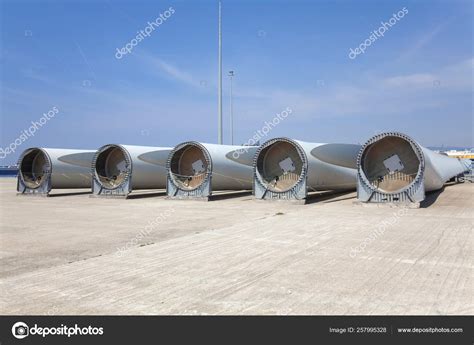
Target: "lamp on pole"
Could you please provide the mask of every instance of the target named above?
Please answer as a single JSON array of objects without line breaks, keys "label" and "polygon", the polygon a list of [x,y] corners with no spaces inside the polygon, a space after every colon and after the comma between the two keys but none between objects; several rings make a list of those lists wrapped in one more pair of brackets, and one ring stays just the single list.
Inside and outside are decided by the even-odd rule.
[{"label": "lamp on pole", "polygon": [[231,145],[235,144],[234,143],[233,126],[233,83],[234,71],[229,71],[228,75],[230,78],[230,129]]}]

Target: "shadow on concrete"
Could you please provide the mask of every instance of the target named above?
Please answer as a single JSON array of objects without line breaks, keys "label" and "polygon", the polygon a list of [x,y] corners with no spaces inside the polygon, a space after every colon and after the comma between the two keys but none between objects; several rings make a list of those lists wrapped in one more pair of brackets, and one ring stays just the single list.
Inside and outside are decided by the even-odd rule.
[{"label": "shadow on concrete", "polygon": [[140,199],[145,198],[162,197],[167,195],[166,191],[162,191],[158,192],[150,192],[133,194],[133,193],[128,195],[127,198],[128,199]]},{"label": "shadow on concrete", "polygon": [[209,201],[213,201],[222,200],[240,197],[253,195],[252,194],[252,191],[239,191],[235,192],[227,192],[222,194],[212,195],[210,198],[209,196]]},{"label": "shadow on concrete", "polygon": [[88,194],[92,194],[92,192],[90,191],[83,191],[81,192],[72,192],[58,193],[50,194],[47,196],[51,197],[55,197],[72,196],[83,195]]},{"label": "shadow on concrete", "polygon": [[445,189],[446,187],[450,188],[448,187],[459,184],[461,182],[454,181],[450,181],[445,184],[440,190],[429,192],[426,193],[425,199],[421,202],[420,203],[420,208],[425,208],[429,207],[437,200],[440,195]]},{"label": "shadow on concrete", "polygon": [[429,207],[435,203],[435,202],[443,191],[444,191],[445,187],[444,185],[440,190],[429,192],[426,193],[425,198],[424,200],[420,202],[420,208],[425,208]]},{"label": "shadow on concrete", "polygon": [[[319,203],[329,203],[336,202],[344,200],[355,199],[356,195],[353,190],[348,190],[350,191],[328,191],[318,192],[311,194],[308,195],[306,199],[306,204]],[[339,198],[343,196],[349,196],[344,198]],[[352,194],[354,195],[349,195]]]}]

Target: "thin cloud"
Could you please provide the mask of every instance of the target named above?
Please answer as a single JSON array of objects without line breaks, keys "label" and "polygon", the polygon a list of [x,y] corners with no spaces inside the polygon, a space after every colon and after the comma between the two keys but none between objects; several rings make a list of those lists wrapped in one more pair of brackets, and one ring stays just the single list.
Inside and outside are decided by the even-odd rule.
[{"label": "thin cloud", "polygon": [[151,69],[155,71],[161,75],[165,75],[175,81],[191,86],[198,88],[201,86],[200,81],[195,79],[192,75],[185,71],[159,58],[146,54],[135,55]]},{"label": "thin cloud", "polygon": [[427,86],[432,87],[437,78],[435,75],[424,73],[419,73],[415,74],[401,76],[398,76],[385,79],[383,82],[386,86],[402,87],[411,86],[422,86],[420,87]]},{"label": "thin cloud", "polygon": [[41,73],[38,73],[35,69],[31,68],[26,68],[28,69],[22,69],[21,72],[22,75],[27,78],[38,81],[48,84],[56,84],[56,83],[53,79],[48,76]]},{"label": "thin cloud", "polygon": [[[249,97],[242,97],[240,109],[244,111],[248,119],[269,117],[269,110],[276,110],[289,106],[295,111],[295,116],[304,121],[310,118],[328,118],[354,116],[379,116],[383,114],[404,114],[412,112],[450,106],[453,102],[447,94],[463,92],[471,90],[472,86],[471,76],[473,68],[473,58],[434,71],[422,72],[404,75],[397,75],[386,78],[374,78],[356,83],[340,82],[335,82],[324,87],[313,89],[289,89],[285,90],[269,89],[263,95],[258,88],[253,92],[251,88],[246,88],[245,94]],[[252,94],[262,95],[258,98],[252,97]]]},{"label": "thin cloud", "polygon": [[455,64],[446,66],[435,72],[427,73],[419,73],[396,76],[384,79],[383,82],[384,86],[403,88],[420,87],[431,88],[434,86],[442,86],[451,90],[452,91],[472,88],[472,81],[471,76],[473,71],[474,59],[470,58],[462,61]]},{"label": "thin cloud", "polygon": [[434,39],[439,33],[443,31],[452,20],[454,18],[450,18],[433,27],[431,30],[425,32],[420,36],[419,36],[417,40],[399,56],[398,60],[402,60],[410,58],[415,55],[420,51]]}]

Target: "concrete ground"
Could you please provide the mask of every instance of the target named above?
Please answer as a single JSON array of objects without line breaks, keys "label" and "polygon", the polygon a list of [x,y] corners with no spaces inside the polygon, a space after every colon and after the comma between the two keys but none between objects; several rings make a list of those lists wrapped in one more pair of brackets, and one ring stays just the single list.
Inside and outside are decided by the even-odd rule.
[{"label": "concrete ground", "polygon": [[248,194],[239,194],[208,202],[166,200],[162,194],[128,199],[91,199],[88,194],[70,194],[68,190],[49,198],[16,196],[14,178],[0,178],[1,229],[0,234],[0,314],[349,314],[473,314],[473,254],[472,241],[474,185],[470,183],[447,186],[442,193],[431,193],[420,209],[397,208],[354,205],[355,193],[317,196],[307,205],[257,201]]}]

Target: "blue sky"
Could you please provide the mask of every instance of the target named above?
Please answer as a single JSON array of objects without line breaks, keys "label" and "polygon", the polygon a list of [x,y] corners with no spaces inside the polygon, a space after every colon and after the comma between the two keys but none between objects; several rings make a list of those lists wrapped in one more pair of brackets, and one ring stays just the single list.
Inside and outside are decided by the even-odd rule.
[{"label": "blue sky", "polygon": [[[229,82],[226,71],[235,70],[234,90],[235,142],[243,144],[277,114],[289,107],[293,112],[268,134],[268,138],[280,136],[315,142],[362,143],[375,133],[390,130],[402,131],[426,146],[473,146],[472,103],[473,44],[472,37],[473,1],[235,1],[223,0],[224,142],[229,143]],[[1,0],[1,148],[6,147],[46,112],[57,106],[59,112],[13,153],[0,160],[0,164],[10,164],[16,161],[22,150],[32,146],[94,149],[106,143],[117,143],[156,146],[172,146],[187,140],[217,142],[217,1],[9,1]],[[132,53],[117,59],[114,54],[170,6],[175,12],[133,48]],[[348,57],[350,49],[358,46],[395,13],[405,7],[409,12],[353,60]]]}]

